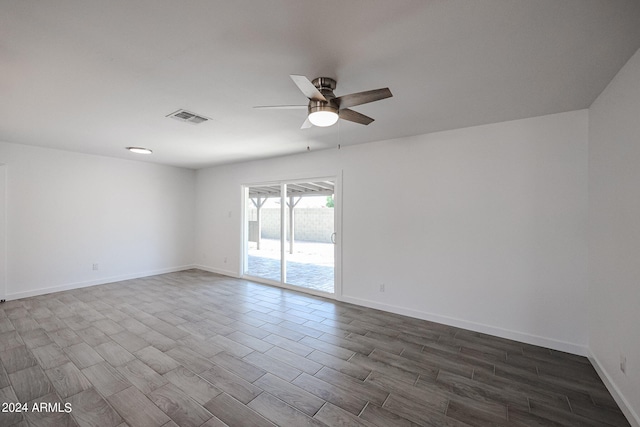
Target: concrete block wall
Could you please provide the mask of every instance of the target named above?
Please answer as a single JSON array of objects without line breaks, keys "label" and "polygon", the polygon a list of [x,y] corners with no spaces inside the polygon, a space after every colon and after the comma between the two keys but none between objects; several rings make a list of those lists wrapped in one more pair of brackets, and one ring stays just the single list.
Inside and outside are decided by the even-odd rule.
[{"label": "concrete block wall", "polygon": [[[295,208],[294,233],[295,240],[327,243],[331,243],[331,235],[334,231],[334,208]],[[262,238],[271,239],[278,239],[280,236],[280,209],[276,208],[261,208],[262,230]],[[249,216],[249,220],[255,220],[257,217],[256,209],[250,209]]]}]

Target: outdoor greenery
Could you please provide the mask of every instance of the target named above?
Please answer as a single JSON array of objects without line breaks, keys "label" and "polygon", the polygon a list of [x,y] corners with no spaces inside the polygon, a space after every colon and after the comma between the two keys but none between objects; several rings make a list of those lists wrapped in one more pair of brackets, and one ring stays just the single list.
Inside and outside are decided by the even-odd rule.
[{"label": "outdoor greenery", "polygon": [[332,194],[331,196],[327,196],[326,201],[326,206],[330,208],[334,208],[334,200]]}]

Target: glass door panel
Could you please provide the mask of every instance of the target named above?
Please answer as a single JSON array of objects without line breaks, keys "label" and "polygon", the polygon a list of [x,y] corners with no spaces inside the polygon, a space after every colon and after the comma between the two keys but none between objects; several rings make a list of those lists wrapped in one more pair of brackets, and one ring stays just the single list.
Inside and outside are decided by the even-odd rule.
[{"label": "glass door panel", "polygon": [[334,203],[334,181],[319,181],[317,182],[295,182],[287,184],[286,211],[286,217],[287,223],[285,249],[286,271],[286,283],[292,285],[330,293],[334,293],[334,254],[335,248]]},{"label": "glass door panel", "polygon": [[281,184],[273,185],[247,186],[245,222],[246,232],[244,274],[280,282],[282,278],[281,270]]}]

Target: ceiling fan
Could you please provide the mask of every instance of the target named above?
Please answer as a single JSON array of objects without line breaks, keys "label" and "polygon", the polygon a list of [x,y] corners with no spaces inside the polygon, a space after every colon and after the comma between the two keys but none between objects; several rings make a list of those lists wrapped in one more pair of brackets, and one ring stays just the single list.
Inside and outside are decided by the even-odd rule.
[{"label": "ceiling fan", "polygon": [[290,109],[307,108],[309,114],[300,129],[308,128],[313,125],[321,127],[327,127],[336,123],[339,118],[364,125],[370,124],[374,119],[350,109],[352,107],[388,98],[393,96],[388,88],[377,89],[340,96],[336,97],[333,92],[336,87],[336,80],[325,77],[319,77],[311,81],[306,77],[298,75],[290,75],[292,80],[309,100],[309,105],[255,106],[259,109]]}]

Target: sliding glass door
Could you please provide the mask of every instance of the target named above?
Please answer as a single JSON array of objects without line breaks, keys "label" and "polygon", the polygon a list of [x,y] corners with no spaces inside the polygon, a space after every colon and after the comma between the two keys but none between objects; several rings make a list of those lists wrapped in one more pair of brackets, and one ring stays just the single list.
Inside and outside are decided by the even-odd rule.
[{"label": "sliding glass door", "polygon": [[335,293],[336,215],[335,179],[318,179],[275,183],[245,186],[245,252],[244,275],[319,292]]}]

